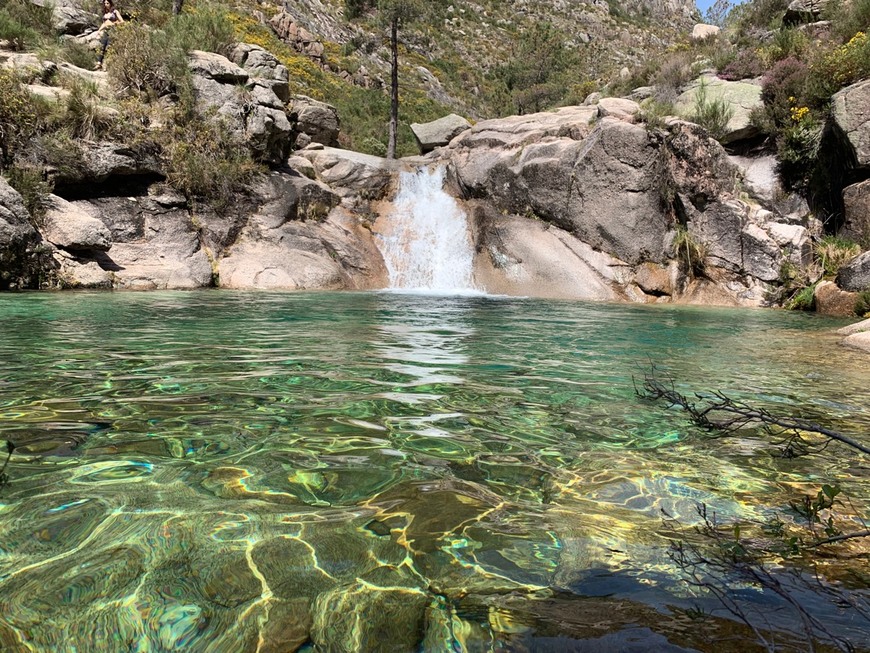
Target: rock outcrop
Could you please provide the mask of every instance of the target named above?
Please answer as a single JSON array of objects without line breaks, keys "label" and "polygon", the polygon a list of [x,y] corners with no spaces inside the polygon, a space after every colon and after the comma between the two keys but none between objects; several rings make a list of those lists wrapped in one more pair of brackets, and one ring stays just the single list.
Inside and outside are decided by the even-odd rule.
[{"label": "rock outcrop", "polygon": [[432,122],[424,123],[412,123],[410,127],[422,154],[430,152],[436,148],[446,145],[454,138],[472,126],[468,120],[456,114],[450,114]]},{"label": "rock outcrop", "polygon": [[855,292],[870,290],[870,251],[865,251],[841,267],[838,273],[836,281],[838,286],[846,291]]},{"label": "rock outcrop", "polygon": [[852,240],[860,244],[865,248],[870,248],[870,179],[859,183],[848,186],[843,191],[844,215],[844,222],[838,233],[840,237]]},{"label": "rock outcrop", "polygon": [[289,102],[289,116],[292,124],[294,146],[298,149],[303,148],[313,142],[332,147],[337,147],[340,130],[340,120],[336,108],[326,103],[318,101],[303,95],[296,95]]},{"label": "rock outcrop", "polygon": [[870,168],[870,79],[847,87],[832,95],[832,103],[834,123],[843,135],[851,148],[852,163],[862,168]]},{"label": "rock outcrop", "polygon": [[[188,64],[193,74],[193,86],[197,97],[198,109],[205,114],[212,111],[226,120],[228,128],[238,133],[245,140],[255,159],[268,163],[277,164],[285,159],[291,147],[293,130],[284,109],[284,103],[274,91],[276,80],[253,77],[244,69],[221,55],[199,51],[191,51]],[[240,55],[243,62],[248,59]]]}]

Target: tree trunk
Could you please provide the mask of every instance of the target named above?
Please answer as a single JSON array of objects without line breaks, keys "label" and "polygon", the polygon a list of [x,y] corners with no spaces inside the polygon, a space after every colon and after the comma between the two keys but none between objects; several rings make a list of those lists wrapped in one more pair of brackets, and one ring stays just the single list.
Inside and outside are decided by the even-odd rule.
[{"label": "tree trunk", "polygon": [[183,3],[184,0],[173,0],[173,4],[172,13],[176,16],[180,14],[182,9]]},{"label": "tree trunk", "polygon": [[391,99],[389,129],[389,137],[387,151],[387,158],[392,159],[396,158],[396,152],[398,125],[399,92],[398,83],[398,18],[394,16],[390,22],[391,72]]}]

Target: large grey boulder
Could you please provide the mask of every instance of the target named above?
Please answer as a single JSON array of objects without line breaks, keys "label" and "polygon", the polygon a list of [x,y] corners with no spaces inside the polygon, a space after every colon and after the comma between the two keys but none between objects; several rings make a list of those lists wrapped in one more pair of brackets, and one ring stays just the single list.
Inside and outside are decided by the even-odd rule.
[{"label": "large grey boulder", "polygon": [[59,197],[52,195],[49,199],[49,204],[42,230],[44,238],[58,247],[74,252],[91,251],[105,252],[111,248],[111,236],[109,231],[103,223],[81,208]]},{"label": "large grey boulder", "polygon": [[[210,258],[201,241],[200,233],[209,227],[206,216],[201,216],[195,227],[183,197],[171,192],[157,193],[142,197],[108,197],[72,202],[75,208],[97,218],[109,232],[113,243],[110,251],[100,256],[94,256],[101,269],[111,273],[111,283],[113,288],[138,290],[157,289],[190,289],[213,285],[213,271]],[[100,279],[90,260],[84,259],[64,264],[68,284],[82,286],[98,284]]]},{"label": "large grey boulder", "polygon": [[845,137],[851,149],[854,162],[860,167],[870,167],[870,79],[847,87],[834,94],[832,101],[834,122]]},{"label": "large grey boulder", "polygon": [[603,252],[597,251],[565,231],[542,222],[508,215],[480,207],[473,212],[477,235],[476,248],[481,254],[475,260],[475,280],[490,293],[584,300],[613,301],[623,297],[617,289],[624,280],[625,263]]},{"label": "large grey boulder", "polygon": [[292,97],[288,105],[289,115],[294,130],[296,147],[301,148],[313,142],[328,146],[334,147],[338,145],[338,138],[340,131],[340,121],[336,107],[303,95],[297,95]]},{"label": "large grey boulder", "polygon": [[695,110],[697,97],[702,85],[706,90],[706,102],[723,101],[731,109],[732,115],[726,126],[725,133],[721,140],[724,145],[755,137],[760,134],[759,129],[751,124],[750,115],[753,109],[762,106],[760,85],[750,81],[731,81],[723,80],[713,75],[703,75],[688,85],[683,93],[676,99],[675,112],[689,120]]},{"label": "large grey boulder", "polygon": [[609,116],[628,122],[635,122],[635,118],[640,110],[639,104],[634,100],[622,98],[609,98],[601,98],[597,105],[598,109],[598,116],[603,118]]},{"label": "large grey boulder", "polygon": [[51,61],[42,59],[33,53],[10,53],[5,56],[5,60],[2,64],[3,68],[13,70],[19,77],[34,80],[39,80],[45,83],[57,70],[57,64]]},{"label": "large grey boulder", "polygon": [[[452,158],[459,184],[472,197],[486,197],[500,210],[520,215],[532,214],[569,232],[582,241],[628,263],[665,259],[671,222],[661,209],[660,180],[661,160],[660,151],[645,128],[607,117],[589,133],[588,121],[566,112],[565,121],[558,125],[553,122],[553,115],[525,115],[526,129],[514,119],[478,123],[455,146],[456,150]],[[582,115],[587,116],[598,109],[590,106]]]},{"label": "large grey boulder", "polygon": [[234,131],[243,138],[255,159],[272,164],[278,164],[286,158],[292,143],[293,129],[283,108],[284,102],[276,95],[273,85],[258,77],[252,78],[247,71],[221,55],[193,50],[189,55],[188,64],[193,74],[192,82],[198,105],[198,110],[205,115],[215,112],[227,121],[227,128]]},{"label": "large grey boulder", "polygon": [[438,147],[446,145],[454,138],[472,126],[467,119],[456,114],[451,114],[427,123],[412,123],[411,128],[421,152],[426,154]]},{"label": "large grey boulder", "polygon": [[336,148],[324,147],[318,144],[297,151],[297,155],[308,160],[314,168],[316,179],[326,184],[340,197],[349,198],[360,195],[369,200],[378,200],[384,197],[392,185],[396,172],[402,169],[403,165],[397,161]]},{"label": "large grey boulder", "polygon": [[870,248],[870,179],[862,182],[848,186],[843,190],[844,212],[844,222],[838,233],[841,237],[853,240],[866,248]]},{"label": "large grey boulder", "polygon": [[858,292],[870,289],[870,251],[865,251],[840,268],[836,281],[838,286],[845,291]]},{"label": "large grey boulder", "polygon": [[693,25],[691,36],[692,41],[702,41],[712,37],[715,37],[719,35],[721,28],[715,25],[700,23]]},{"label": "large grey boulder", "polygon": [[58,33],[74,35],[80,34],[89,28],[94,28],[99,24],[100,20],[97,14],[84,10],[81,3],[76,0],[29,0],[32,4],[42,7],[48,7],[52,9],[51,25]]}]

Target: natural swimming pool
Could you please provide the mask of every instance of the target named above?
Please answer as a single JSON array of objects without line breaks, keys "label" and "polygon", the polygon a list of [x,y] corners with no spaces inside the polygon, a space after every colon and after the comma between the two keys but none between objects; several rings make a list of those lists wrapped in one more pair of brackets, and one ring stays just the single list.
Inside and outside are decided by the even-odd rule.
[{"label": "natural swimming pool", "polygon": [[865,356],[840,347],[830,331],[843,322],[782,311],[598,304],[473,296],[445,297],[391,293],[260,293],[200,292],[20,294],[0,297],[0,437],[18,445],[8,471],[12,482],[0,492],[0,640],[3,650],[262,651],[314,646],[327,650],[570,650],[565,643],[635,630],[651,644],[694,644],[673,607],[702,601],[685,586],[668,555],[661,508],[691,524],[700,501],[727,519],[760,520],[823,483],[837,483],[865,516],[870,506],[867,462],[836,446],[814,459],[775,459],[764,441],[748,438],[712,439],[678,411],[637,399],[631,381],[652,361],[672,375],[683,391],[722,390],[784,415],[798,414],[852,434],[870,434],[870,394]]}]

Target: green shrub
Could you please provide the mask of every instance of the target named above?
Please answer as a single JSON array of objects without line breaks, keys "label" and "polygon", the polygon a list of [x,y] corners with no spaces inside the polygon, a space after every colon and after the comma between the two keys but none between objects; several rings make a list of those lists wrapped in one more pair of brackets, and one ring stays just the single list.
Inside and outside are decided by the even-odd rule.
[{"label": "green shrub", "polygon": [[789,310],[813,311],[814,307],[814,295],[816,284],[801,288],[784,302],[784,307]]},{"label": "green shrub", "polygon": [[720,140],[726,132],[727,125],[733,115],[733,110],[723,98],[708,99],[708,85],[703,79],[696,92],[693,110],[690,120],[705,128],[715,140]]},{"label": "green shrub", "polygon": [[253,161],[240,135],[236,134],[224,121],[212,116],[204,119],[194,118],[183,124],[176,124],[164,145],[167,161],[167,181],[192,201],[204,201],[219,210],[231,204],[235,194],[262,169]]},{"label": "green shrub", "polygon": [[641,110],[639,114],[639,119],[645,123],[649,130],[665,128],[664,117],[675,115],[674,107],[673,103],[659,100],[653,97],[643,101],[641,104]]},{"label": "green shrub", "polygon": [[859,293],[856,301],[855,312],[859,317],[870,317],[870,290],[864,290]]},{"label": "green shrub", "polygon": [[870,23],[870,0],[831,0],[822,12],[822,18],[831,21],[832,34],[841,42],[845,42],[852,38],[859,31],[866,30]]},{"label": "green shrub", "polygon": [[96,85],[76,79],[69,86],[70,93],[65,102],[65,110],[60,123],[66,128],[72,137],[88,140],[105,136],[114,124],[114,118],[101,106],[98,98]]},{"label": "green shrub", "polygon": [[18,166],[12,166],[6,170],[6,176],[9,183],[21,196],[30,215],[31,221],[34,227],[39,228],[43,225],[48,203],[48,197],[53,191],[52,185],[43,178],[42,171],[37,168]]},{"label": "green shrub", "polygon": [[37,47],[45,37],[54,36],[51,27],[51,10],[50,6],[43,7],[33,4],[27,0],[4,0],[3,6],[0,10],[0,40],[8,40],[13,50],[31,49]]},{"label": "green shrub", "polygon": [[765,67],[760,57],[755,49],[748,48],[739,51],[733,59],[725,66],[721,70],[719,76],[724,79],[733,81],[757,77],[765,72]]},{"label": "green shrub", "polygon": [[107,55],[105,64],[108,75],[113,84],[123,92],[133,93],[147,100],[153,100],[175,90],[177,77],[181,74],[181,67],[186,65],[182,53],[169,47],[169,43],[165,33],[154,31],[144,25],[132,23],[126,23],[114,28],[113,40]]},{"label": "green shrub", "polygon": [[25,144],[37,131],[40,119],[40,113],[38,105],[31,95],[10,70],[0,69],[0,170],[11,162],[16,149]]},{"label": "green shrub", "polygon": [[233,26],[225,12],[215,7],[206,6],[189,13],[183,13],[170,22],[166,29],[169,46],[174,49],[179,49],[186,53],[192,50],[200,50],[228,55],[236,40]]},{"label": "green shrub", "polygon": [[96,61],[96,55],[94,51],[89,48],[84,44],[68,38],[68,40],[63,41],[59,54],[59,58],[76,66],[88,70],[92,69]]},{"label": "green shrub", "polygon": [[4,8],[0,8],[0,40],[8,41],[10,49],[20,51],[31,47],[35,47],[39,40],[39,35],[35,30],[20,23]]},{"label": "green shrub", "polygon": [[823,237],[815,246],[815,257],[823,268],[825,277],[832,278],[836,276],[840,268],[847,263],[861,252],[861,247],[852,241],[834,236],[829,235]]}]

